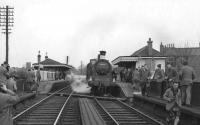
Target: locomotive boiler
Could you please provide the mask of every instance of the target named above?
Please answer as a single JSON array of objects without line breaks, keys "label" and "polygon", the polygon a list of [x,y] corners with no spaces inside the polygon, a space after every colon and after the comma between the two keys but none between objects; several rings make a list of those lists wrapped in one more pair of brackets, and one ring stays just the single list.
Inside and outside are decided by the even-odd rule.
[{"label": "locomotive boiler", "polygon": [[107,95],[118,96],[119,92],[119,88],[113,80],[112,71],[112,67],[109,61],[105,59],[105,57],[106,51],[100,51],[100,54],[99,54],[97,59],[91,59],[89,64],[87,66],[87,74],[86,78],[90,87],[92,88],[91,90],[91,94],[100,96],[103,95]]}]

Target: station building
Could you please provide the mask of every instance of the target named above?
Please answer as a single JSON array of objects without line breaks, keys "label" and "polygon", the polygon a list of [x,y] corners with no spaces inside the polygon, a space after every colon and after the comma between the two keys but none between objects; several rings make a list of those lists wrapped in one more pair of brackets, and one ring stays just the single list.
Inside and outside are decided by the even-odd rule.
[{"label": "station building", "polygon": [[134,53],[129,56],[120,56],[113,60],[112,63],[114,65],[118,65],[118,67],[132,68],[133,69],[138,68],[145,64],[147,64],[148,68],[152,71],[150,72],[154,72],[157,67],[157,64],[161,64],[161,68],[164,69],[165,69],[165,62],[166,56],[162,55],[162,53],[158,51],[153,48],[153,42],[150,37],[148,41],[147,40],[147,45],[136,51]]},{"label": "station building", "polygon": [[[38,68],[42,69],[42,74],[41,72],[42,77],[44,74],[44,77],[51,77],[49,78],[53,77],[53,79],[59,79],[60,77],[64,78],[62,77],[66,76],[67,72],[69,72],[73,67],[70,65],[62,63],[59,62],[49,58],[46,54],[45,59],[46,60],[41,61],[41,59],[40,50],[39,53],[37,57],[38,59],[38,63],[34,63],[33,65],[34,69],[35,69],[37,70]],[[48,75],[45,75],[46,74]],[[52,76],[49,76],[50,75]],[[57,78],[54,78],[55,77]]]}]

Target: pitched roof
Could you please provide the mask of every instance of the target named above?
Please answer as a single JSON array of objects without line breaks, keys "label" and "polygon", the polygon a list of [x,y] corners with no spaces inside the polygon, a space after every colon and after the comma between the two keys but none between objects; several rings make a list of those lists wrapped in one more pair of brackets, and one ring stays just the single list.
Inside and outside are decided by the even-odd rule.
[{"label": "pitched roof", "polygon": [[[72,68],[72,66],[58,62],[52,59],[48,58],[43,61],[39,63],[42,65],[45,66],[62,66]],[[36,66],[39,64],[37,63],[32,64]]]},{"label": "pitched roof", "polygon": [[[138,50],[131,55],[132,56],[144,57],[148,57],[149,56],[148,51],[148,46],[144,46],[144,47]],[[158,51],[152,48],[152,56],[157,57],[159,57],[163,55]]]}]

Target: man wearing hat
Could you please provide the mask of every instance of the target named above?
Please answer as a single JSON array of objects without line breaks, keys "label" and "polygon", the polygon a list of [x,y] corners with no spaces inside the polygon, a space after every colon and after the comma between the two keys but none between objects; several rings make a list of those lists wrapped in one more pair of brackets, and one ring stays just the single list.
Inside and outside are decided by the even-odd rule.
[{"label": "man wearing hat", "polygon": [[147,85],[149,77],[150,79],[151,74],[146,64],[143,66],[142,67],[139,71],[140,82],[141,90],[143,96],[146,95],[148,96]]},{"label": "man wearing hat", "polygon": [[180,83],[181,89],[182,103],[183,105],[190,106],[191,98],[191,91],[193,82],[196,77],[196,75],[193,68],[189,66],[188,67],[188,62],[186,61],[183,62],[183,67],[181,68],[180,75],[181,85]]},{"label": "man wearing hat", "polygon": [[163,83],[164,79],[164,71],[165,70],[161,69],[161,64],[159,64],[158,63],[157,68],[155,71],[154,78],[156,81],[161,87],[159,88],[161,91],[160,96],[162,99],[162,97],[164,93],[164,87]]}]

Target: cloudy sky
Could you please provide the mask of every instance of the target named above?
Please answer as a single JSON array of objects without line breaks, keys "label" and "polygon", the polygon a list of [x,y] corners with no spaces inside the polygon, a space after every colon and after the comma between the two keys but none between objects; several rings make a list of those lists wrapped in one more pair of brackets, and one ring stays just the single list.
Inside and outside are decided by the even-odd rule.
[{"label": "cloudy sky", "polygon": [[[31,62],[33,63],[37,61],[37,54],[40,49],[42,55],[42,59],[44,59],[45,53],[48,52],[48,57],[64,63],[66,59],[66,55],[70,57],[69,63],[76,67],[80,65],[81,59],[84,64],[88,63],[89,59],[97,56],[99,50],[107,50],[107,59],[112,60],[119,56],[128,55],[147,44],[146,42],[150,36],[153,41],[153,47],[158,50],[161,42],[166,43],[175,43],[176,47],[195,46],[199,46],[200,38],[200,2],[189,0],[0,0],[0,6],[9,5],[15,8],[14,25],[12,32],[9,38],[10,42],[10,56],[9,58],[11,66],[16,66],[20,67],[26,63],[24,62]],[[5,35],[0,33],[0,62],[5,61]]]}]

